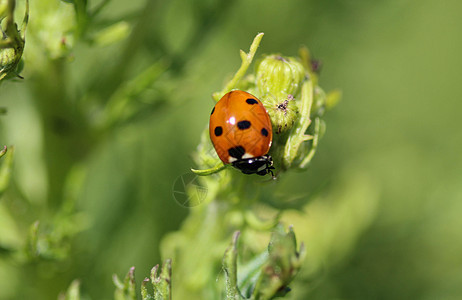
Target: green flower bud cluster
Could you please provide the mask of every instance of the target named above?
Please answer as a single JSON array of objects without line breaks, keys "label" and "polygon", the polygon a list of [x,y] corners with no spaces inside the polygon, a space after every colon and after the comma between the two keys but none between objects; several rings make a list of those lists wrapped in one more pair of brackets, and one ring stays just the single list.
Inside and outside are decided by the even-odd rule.
[{"label": "green flower bud cluster", "polygon": [[0,81],[5,78],[17,76],[20,77],[18,74],[18,70],[24,50],[25,42],[25,32],[28,21],[28,15],[29,5],[27,0],[26,3],[25,15],[21,31],[18,30],[18,26],[14,21],[14,16],[15,0],[4,0],[0,2],[0,21],[5,17],[4,27],[0,25],[1,36],[0,37]]},{"label": "green flower bud cluster", "polygon": [[[273,130],[273,138],[271,148],[269,153],[272,157],[277,173],[292,169],[302,169],[306,168],[316,152],[319,139],[325,131],[325,125],[322,118],[326,110],[334,106],[340,98],[340,92],[326,93],[318,84],[319,62],[311,60],[309,50],[303,47],[300,51],[300,58],[288,57],[277,54],[266,55],[257,62],[255,73],[245,74],[252,60],[262,36],[258,34],[252,45],[249,54],[241,51],[242,65],[235,75],[222,91],[214,93],[213,97],[216,102],[226,93],[233,89],[239,89],[247,91],[257,97],[265,107],[270,117]],[[210,168],[205,170],[192,170],[199,175],[209,175],[223,170],[225,166],[211,153],[202,151],[211,147],[208,139],[204,138],[200,145],[197,157],[202,156],[197,162],[201,168]]]},{"label": "green flower bud cluster", "polygon": [[[198,182],[208,189],[204,200],[193,210],[180,231],[171,234],[162,242],[162,253],[175,253],[173,259],[180,266],[175,269],[175,275],[182,280],[184,288],[183,299],[190,293],[200,294],[217,276],[213,273],[217,260],[222,258],[225,281],[225,291],[217,291],[215,298],[222,292],[226,299],[271,299],[285,295],[289,290],[288,286],[301,267],[305,256],[304,246],[298,247],[294,232],[291,227],[287,233],[279,224],[279,209],[270,213],[256,214],[270,208],[272,195],[263,188],[261,177],[244,175],[237,170],[221,173],[231,164],[223,164],[212,145],[207,126],[203,132],[193,158],[200,170],[192,170],[196,175],[200,175]],[[290,169],[303,169],[308,165],[316,151],[319,139],[324,130],[322,117],[326,111],[336,103],[340,93],[326,94],[318,85],[317,68],[313,66],[307,49],[301,49],[299,58],[287,57],[277,54],[266,55],[257,64],[255,72],[247,72],[263,35],[261,32],[255,38],[248,52],[240,51],[242,63],[232,79],[219,91],[212,96],[216,102],[229,91],[236,89],[247,91],[262,101],[271,119],[273,132],[271,147],[268,154],[273,159],[276,176]],[[261,235],[273,231],[269,248],[263,250],[261,241],[257,241]],[[230,246],[225,250],[230,229],[236,232]],[[193,191],[186,189],[186,193],[193,199]],[[242,237],[240,242],[242,246],[238,247],[239,231]],[[214,245],[214,251],[209,251],[209,245]],[[201,251],[188,251],[193,248]],[[247,251],[238,251],[239,247]],[[203,257],[197,259],[198,253]]]},{"label": "green flower bud cluster", "polygon": [[298,111],[298,107],[295,102],[295,96],[299,96],[301,85],[305,77],[305,71],[303,66],[297,59],[290,57],[284,57],[278,54],[266,55],[258,64],[256,68],[256,85],[262,102],[266,107],[272,121],[273,128],[277,134],[284,132],[292,127],[297,117]]},{"label": "green flower bud cluster", "polygon": [[300,58],[286,57],[276,54],[267,55],[258,63],[256,68],[255,91],[266,108],[271,119],[274,133],[272,148],[270,152],[274,160],[275,167],[282,171],[295,168],[306,168],[315,153],[319,139],[325,128],[322,118],[326,110],[334,106],[340,97],[340,92],[326,93],[318,84],[317,63],[312,62],[308,49],[302,48],[300,52]]},{"label": "green flower bud cluster", "polygon": [[296,59],[292,57],[284,57],[278,54],[266,55],[258,64],[256,68],[257,84],[261,97],[265,97],[267,95],[273,95],[277,97],[297,94],[300,90],[301,84],[305,77],[305,71],[303,65]]}]

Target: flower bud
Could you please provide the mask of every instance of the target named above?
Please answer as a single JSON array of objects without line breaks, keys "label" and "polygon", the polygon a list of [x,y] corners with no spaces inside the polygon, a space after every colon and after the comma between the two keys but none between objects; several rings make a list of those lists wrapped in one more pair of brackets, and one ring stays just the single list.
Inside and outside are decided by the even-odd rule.
[{"label": "flower bud", "polygon": [[28,3],[26,0],[26,8],[25,15],[22,27],[22,32],[18,30],[18,26],[14,21],[14,13],[15,1],[0,1],[0,21],[4,18],[6,19],[4,28],[2,28],[0,23],[0,81],[5,78],[11,77],[15,75],[20,77],[17,72],[25,46],[24,33],[27,24],[28,16]]},{"label": "flower bud", "polygon": [[274,132],[278,134],[284,132],[292,127],[297,118],[298,112],[298,108],[295,100],[293,94],[289,94],[284,98],[280,98],[272,96],[262,96],[261,100],[267,110],[271,120]]},{"label": "flower bud", "polygon": [[291,57],[284,57],[275,54],[266,56],[257,66],[256,84],[259,91],[260,97],[270,116],[275,133],[281,133],[291,128],[298,116],[298,109],[295,98],[300,94],[300,87],[305,77],[305,71],[302,64],[296,59]]},{"label": "flower bud", "polygon": [[266,56],[257,66],[257,75],[256,82],[261,95],[272,95],[276,97],[286,98],[288,94],[296,96],[299,93],[301,85],[305,77],[305,71],[302,64],[297,59],[290,57],[285,57],[275,54]]},{"label": "flower bud", "polygon": [[6,48],[0,49],[0,80],[13,73],[15,73],[23,53],[23,46],[17,46],[19,47],[11,48]]}]

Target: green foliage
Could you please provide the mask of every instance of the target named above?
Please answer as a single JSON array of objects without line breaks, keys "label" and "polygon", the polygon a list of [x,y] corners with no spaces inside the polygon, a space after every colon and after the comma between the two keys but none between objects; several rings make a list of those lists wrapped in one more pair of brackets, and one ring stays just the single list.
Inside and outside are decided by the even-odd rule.
[{"label": "green foliage", "polygon": [[[299,255],[295,247],[295,235],[292,230],[286,235],[278,224],[280,213],[264,221],[255,215],[258,211],[251,205],[266,200],[259,192],[262,188],[254,177],[248,179],[240,173],[225,167],[218,159],[215,152],[211,150],[211,143],[208,137],[208,130],[204,130],[194,158],[202,170],[191,170],[197,175],[209,177],[200,177],[200,182],[209,190],[203,202],[207,208],[199,208],[191,213],[180,231],[167,236],[162,247],[164,256],[168,257],[169,253],[175,253],[173,260],[180,264],[175,268],[174,279],[187,283],[173,291],[179,297],[200,298],[206,295],[205,289],[212,285],[214,265],[220,260],[216,253],[208,253],[207,246],[212,245],[224,252],[223,266],[226,276],[225,290],[219,287],[213,288],[211,293],[216,297],[226,297],[230,299],[271,299],[277,296],[283,296],[289,290],[288,285],[301,266],[304,254]],[[252,74],[246,76],[246,72],[262,39],[261,33],[254,38],[248,54],[241,50],[241,66],[224,90],[213,94],[214,101],[231,89],[246,85],[258,97],[263,96],[262,101],[266,108],[271,109],[266,97],[274,97],[281,100],[291,98],[298,107],[293,120],[288,121],[295,126],[283,134],[275,125],[275,134],[281,134],[275,139],[270,152],[273,157],[278,175],[290,169],[305,168],[314,155],[320,134],[320,119],[325,108],[326,97],[315,96],[314,89],[322,90],[317,85],[317,77],[309,67],[305,71],[300,61],[290,58],[268,56],[259,65],[260,74],[256,76]],[[224,250],[223,246],[232,229],[241,231],[246,235],[253,236],[256,232],[273,234],[267,259],[261,260],[262,255],[256,252],[246,256],[256,268],[245,271],[244,276],[245,288],[237,284],[237,234],[234,235],[233,244]],[[313,116],[315,120],[312,135],[305,135],[312,121],[309,116]],[[192,189],[184,189],[190,198],[195,200],[196,191]],[[273,76],[263,77],[262,72],[272,72]],[[245,247],[252,248],[251,241],[245,240]],[[187,251],[190,247],[204,251]],[[316,111],[312,111],[313,103],[317,104]],[[301,143],[313,140],[308,146]],[[311,61],[306,61],[306,65],[311,66]],[[260,265],[251,261],[261,261]],[[257,90],[264,91],[261,96]],[[259,78],[255,83],[253,78]]]},{"label": "green foliage", "polygon": [[288,285],[297,273],[305,257],[305,252],[303,244],[297,252],[295,235],[290,227],[289,232],[285,233],[282,227],[278,226],[272,234],[271,240],[267,250],[256,256],[244,265],[238,267],[237,258],[238,257],[237,244],[239,232],[234,234],[232,243],[225,252],[223,260],[223,266],[226,278],[226,299],[271,299],[283,296],[289,291]]},{"label": "green foliage", "polygon": [[[318,77],[311,67],[313,63],[306,48],[300,49],[301,57],[306,60],[302,63],[297,59],[274,54],[265,56],[258,64],[256,68],[256,74],[245,75],[263,38],[263,32],[254,37],[248,54],[241,50],[241,66],[233,77],[225,86],[224,90],[212,94],[216,102],[227,92],[235,88],[244,88],[254,94],[260,99],[270,115],[275,136],[270,152],[275,163],[277,173],[296,168],[306,168],[316,151],[319,139],[322,134],[321,128],[324,127],[322,117],[327,105],[327,98],[323,90],[318,85]],[[208,169],[199,170],[191,169],[196,174],[202,176],[212,175],[225,169],[225,167],[212,153],[203,151],[210,148],[210,142],[202,137],[197,163],[201,166],[206,167],[210,165],[210,161],[215,160],[214,166]],[[329,106],[333,107],[339,100],[339,93],[335,93],[330,98]],[[310,128],[311,134],[307,134],[309,126],[314,123]]]},{"label": "green foliage", "polygon": [[[156,275],[160,265],[156,265],[151,271],[150,279],[145,277],[141,284],[141,300],[171,300],[171,260],[166,260],[160,271],[160,275]],[[124,280],[122,282],[115,274],[113,277],[113,281],[116,287],[114,298],[116,300],[136,300],[137,298],[135,275],[135,268],[131,267]],[[149,290],[149,282],[152,286],[152,294]]]},{"label": "green foliage", "polygon": [[[119,280],[120,297],[150,299],[171,293],[173,299],[234,299],[281,296],[287,299],[460,299],[461,205],[460,113],[461,107],[459,85],[461,36],[461,3],[424,0],[418,3],[398,1],[273,1],[175,0],[169,1],[51,0],[29,1],[0,0],[0,299],[106,299],[115,296],[110,274],[124,274],[131,265],[146,275],[153,264],[171,258],[171,268],[159,268],[144,280]],[[205,127],[214,102],[233,87],[250,92],[266,103],[275,131],[272,152],[278,172],[277,180],[245,175],[218,162]],[[258,35],[250,49],[237,54],[240,48],[246,49],[257,32],[266,32]],[[305,258],[294,240],[305,245]]]}]

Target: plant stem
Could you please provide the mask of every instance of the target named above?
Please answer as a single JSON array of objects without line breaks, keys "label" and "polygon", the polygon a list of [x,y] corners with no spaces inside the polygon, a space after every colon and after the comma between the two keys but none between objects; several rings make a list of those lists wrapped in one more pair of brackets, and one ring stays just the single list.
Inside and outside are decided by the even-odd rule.
[{"label": "plant stem", "polygon": [[80,110],[75,106],[67,93],[67,80],[65,67],[66,63],[62,60],[50,61],[47,67],[47,72],[39,75],[33,85],[31,93],[35,96],[35,102],[38,108],[43,125],[45,166],[47,166],[48,182],[48,203],[50,207],[55,209],[59,207],[63,200],[63,188],[68,174],[71,167],[83,159],[88,152],[92,144],[90,132],[86,121]]}]

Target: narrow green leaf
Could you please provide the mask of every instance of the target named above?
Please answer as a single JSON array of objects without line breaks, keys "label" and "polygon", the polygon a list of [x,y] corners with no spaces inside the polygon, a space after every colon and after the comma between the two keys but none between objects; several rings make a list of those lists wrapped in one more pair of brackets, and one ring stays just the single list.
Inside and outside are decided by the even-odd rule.
[{"label": "narrow green leaf", "polygon": [[78,280],[74,280],[70,285],[65,294],[61,294],[58,299],[61,300],[80,300],[80,281]]},{"label": "narrow green leaf", "polygon": [[298,252],[297,249],[296,237],[291,226],[286,234],[282,226],[278,226],[273,233],[268,248],[268,259],[265,265],[262,266],[260,276],[257,280],[252,298],[261,300],[284,296],[288,292],[290,291],[288,285],[294,278],[301,266],[304,258],[304,248],[303,244]]},{"label": "narrow green leaf", "polygon": [[37,258],[39,254],[38,243],[38,231],[40,223],[41,222],[37,221],[30,226],[29,231],[28,242],[26,250],[26,255],[32,260]]},{"label": "narrow green leaf", "polygon": [[145,278],[141,284],[141,292],[142,300],[152,300],[155,298],[149,293],[148,289],[147,284],[151,282],[150,281],[149,278]]},{"label": "narrow green leaf", "polygon": [[159,267],[157,264],[151,271],[151,281],[153,285],[154,293],[154,299],[159,300],[171,300],[171,263],[172,263],[171,259],[165,260],[161,270],[159,276],[156,275]]},{"label": "narrow green leaf", "polygon": [[116,288],[114,295],[115,300],[136,300],[137,298],[136,294],[135,277],[134,275],[135,267],[131,267],[129,271],[125,277],[123,282],[119,279],[117,275],[113,274],[113,283],[115,284]]},{"label": "narrow green leaf", "polygon": [[249,210],[244,213],[244,216],[247,223],[248,223],[251,228],[261,231],[268,231],[274,228],[279,222],[279,220],[280,214],[279,214],[274,218],[273,218],[266,220],[262,220],[257,217],[254,212],[253,212]]},{"label": "narrow green leaf", "polygon": [[226,250],[223,259],[223,268],[225,273],[226,281],[226,300],[236,300],[243,299],[240,294],[237,284],[237,243],[240,232],[238,231],[233,234],[233,239],[230,245]]},{"label": "narrow green leaf", "polygon": [[136,294],[136,289],[135,276],[134,271],[135,273],[135,267],[131,267],[130,270],[125,279],[124,286],[128,293],[128,298],[126,299],[135,300],[137,299]]},{"label": "narrow green leaf", "polygon": [[4,146],[4,147],[0,152],[0,158],[3,157],[3,158],[0,162],[1,166],[0,167],[0,197],[1,197],[3,193],[4,193],[8,186],[10,181],[11,175],[12,166],[14,154],[14,147],[10,147],[9,152],[6,146]]},{"label": "narrow green leaf", "polygon": [[321,122],[319,118],[315,118],[315,129],[314,135],[312,138],[313,140],[312,145],[310,150],[306,156],[300,164],[299,168],[303,168],[307,166],[307,164],[311,161],[315,154],[318,146],[320,134]]},{"label": "narrow green leaf", "polygon": [[114,285],[116,286],[116,289],[120,289],[123,290],[124,286],[123,282],[120,280],[116,274],[113,274],[113,277],[112,277]]},{"label": "narrow green leaf", "polygon": [[131,29],[129,23],[125,21],[121,21],[107,27],[103,29],[95,35],[92,39],[93,43],[98,46],[103,47],[113,44],[122,40],[126,38],[130,33]]},{"label": "narrow green leaf", "polygon": [[228,166],[220,162],[215,166],[209,169],[199,170],[195,169],[191,169],[191,171],[197,175],[202,176],[206,176],[214,174],[219,172],[225,169]]},{"label": "narrow green leaf", "polygon": [[250,47],[249,53],[246,53],[242,50],[240,50],[240,55],[242,62],[240,67],[232,79],[228,82],[223,90],[219,92],[214,93],[212,97],[217,103],[221,97],[228,92],[235,88],[238,83],[245,75],[249,67],[253,60],[253,59],[263,37],[264,33],[258,33],[255,37]]},{"label": "narrow green leaf", "polygon": [[327,110],[329,110],[336,106],[340,101],[342,97],[342,92],[339,90],[334,90],[329,92],[328,92],[326,96],[326,106]]},{"label": "narrow green leaf", "polygon": [[104,110],[102,128],[110,128],[115,125],[127,120],[136,115],[142,111],[146,110],[147,106],[152,106],[157,103],[144,103],[139,100],[144,94],[151,89],[154,84],[159,78],[168,68],[168,64],[164,61],[161,60],[156,62],[147,68],[137,76],[118,88],[112,95],[108,101]]},{"label": "narrow green leaf", "polygon": [[305,134],[307,129],[311,123],[310,115],[311,107],[313,100],[313,94],[314,88],[312,80],[308,80],[303,83],[302,87],[301,96],[301,102],[300,117],[295,126],[292,128],[284,149],[284,163],[286,170],[290,167],[292,163],[297,156],[301,144],[305,139]]}]

